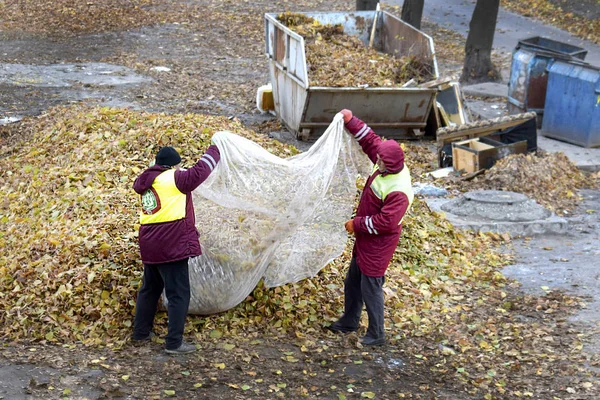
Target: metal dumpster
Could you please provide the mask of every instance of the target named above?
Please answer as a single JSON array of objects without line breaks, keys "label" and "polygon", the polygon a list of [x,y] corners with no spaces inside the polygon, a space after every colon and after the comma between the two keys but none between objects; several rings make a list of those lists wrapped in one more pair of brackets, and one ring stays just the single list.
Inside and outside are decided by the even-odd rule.
[{"label": "metal dumpster", "polygon": [[546,111],[541,132],[542,135],[572,143],[584,147],[600,147],[600,68],[583,63],[568,62],[557,60],[549,68],[549,75],[546,99]]},{"label": "metal dumpster", "polygon": [[[369,87],[312,87],[309,81],[304,38],[280,23],[275,13],[266,13],[265,18],[266,51],[269,61],[269,70],[277,117],[301,140],[313,139],[324,131],[336,113],[345,108],[352,110],[379,133],[391,137],[407,137],[409,129],[424,129],[437,90],[433,88]],[[413,56],[431,64],[435,79],[439,76],[433,45],[433,39],[385,11],[373,11],[357,11],[353,12],[313,12],[301,13],[325,24],[342,24],[345,33],[358,36],[366,46],[369,42],[373,21],[377,21],[373,45],[377,51],[400,56]]]},{"label": "metal dumpster", "polygon": [[528,111],[536,111],[538,118],[538,129],[542,125],[548,78],[547,69],[556,59],[571,60],[583,60],[587,54],[587,50],[579,47],[541,37],[535,37],[519,41],[517,47],[513,50],[508,92],[508,114],[524,113]]}]

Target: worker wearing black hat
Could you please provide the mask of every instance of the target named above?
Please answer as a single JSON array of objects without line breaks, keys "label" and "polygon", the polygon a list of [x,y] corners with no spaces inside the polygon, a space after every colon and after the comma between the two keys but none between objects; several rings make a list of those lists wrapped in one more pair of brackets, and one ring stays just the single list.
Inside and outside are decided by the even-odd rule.
[{"label": "worker wearing black hat", "polygon": [[132,340],[138,344],[151,339],[153,323],[159,299],[164,288],[168,303],[168,332],[165,342],[166,352],[170,354],[186,354],[196,350],[195,345],[183,342],[183,332],[190,299],[188,259],[202,254],[196,224],[192,197],[192,193],[213,171],[220,159],[218,147],[212,144],[194,166],[186,170],[180,169],[181,157],[174,147],[162,147],[156,156],[154,165],[144,171],[135,181],[133,188],[141,197],[142,209],[140,213],[139,246],[144,269],[143,282],[137,300]]}]

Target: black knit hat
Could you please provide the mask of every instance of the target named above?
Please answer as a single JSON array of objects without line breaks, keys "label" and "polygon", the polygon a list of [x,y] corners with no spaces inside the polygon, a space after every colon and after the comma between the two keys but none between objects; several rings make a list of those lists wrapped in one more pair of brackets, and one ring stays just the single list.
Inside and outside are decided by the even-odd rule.
[{"label": "black knit hat", "polygon": [[169,146],[165,146],[160,149],[156,157],[155,164],[165,166],[175,166],[181,162],[181,158],[178,152],[174,148]]}]

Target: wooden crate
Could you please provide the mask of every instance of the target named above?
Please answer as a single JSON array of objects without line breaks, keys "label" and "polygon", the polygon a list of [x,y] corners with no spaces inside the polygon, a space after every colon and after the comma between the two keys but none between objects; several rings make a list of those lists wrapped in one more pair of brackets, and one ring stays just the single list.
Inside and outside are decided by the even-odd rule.
[{"label": "wooden crate", "polygon": [[[463,140],[472,139],[483,136],[496,137],[501,137],[505,135],[516,127],[528,123],[532,120],[535,121],[536,115],[535,111],[523,114],[511,115],[494,119],[477,121],[462,125],[456,125],[440,128],[436,132],[437,141],[438,161],[439,166],[443,168],[449,166],[448,160],[451,153],[451,143]],[[535,127],[533,128],[533,139],[529,150],[533,151],[537,146]],[[518,140],[500,140],[507,143],[515,142]]]},{"label": "wooden crate", "polygon": [[512,154],[523,154],[527,152],[527,141],[522,141],[509,144],[504,144],[485,137],[481,137],[452,143],[452,159],[454,169],[458,171],[462,170],[469,174],[484,169],[488,169],[492,167],[497,160]]}]

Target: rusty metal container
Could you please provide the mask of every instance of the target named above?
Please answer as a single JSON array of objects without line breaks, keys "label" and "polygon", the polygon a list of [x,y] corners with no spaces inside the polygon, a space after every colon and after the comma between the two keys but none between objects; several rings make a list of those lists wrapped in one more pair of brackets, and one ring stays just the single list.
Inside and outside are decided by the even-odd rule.
[{"label": "rusty metal container", "polygon": [[508,114],[515,114],[533,111],[537,113],[537,127],[541,129],[543,118],[548,80],[548,74],[547,70],[555,60],[583,60],[587,54],[586,49],[541,37],[534,37],[527,39],[521,40],[513,51],[512,57],[511,70],[508,87]]},{"label": "rusty metal container", "polygon": [[[411,135],[412,129],[424,129],[437,91],[433,88],[373,87],[321,87],[311,86],[309,81],[304,38],[280,23],[275,13],[266,13],[265,18],[265,39],[276,114],[283,123],[301,140],[314,139],[326,129],[336,113],[345,108],[352,110],[379,133],[391,137],[399,138]],[[434,79],[438,77],[438,68],[434,52],[433,39],[385,11],[357,11],[353,12],[308,12],[304,14],[324,24],[342,24],[345,33],[358,36],[367,46],[370,40],[374,20],[376,22],[373,40],[373,47],[381,52],[401,56],[414,56],[430,64],[434,73]]]}]

